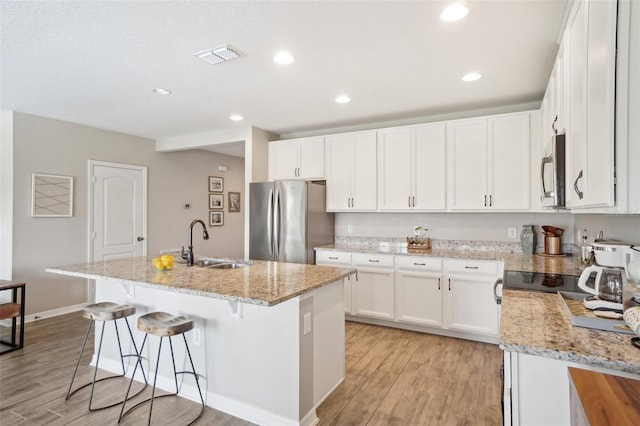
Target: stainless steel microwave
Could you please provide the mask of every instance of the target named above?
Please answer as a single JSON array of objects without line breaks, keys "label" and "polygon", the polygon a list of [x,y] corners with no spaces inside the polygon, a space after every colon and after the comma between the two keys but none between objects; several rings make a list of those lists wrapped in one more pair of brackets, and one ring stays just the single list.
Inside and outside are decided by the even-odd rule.
[{"label": "stainless steel microwave", "polygon": [[553,136],[545,148],[540,164],[541,202],[543,207],[560,208],[565,208],[565,134],[558,134]]}]

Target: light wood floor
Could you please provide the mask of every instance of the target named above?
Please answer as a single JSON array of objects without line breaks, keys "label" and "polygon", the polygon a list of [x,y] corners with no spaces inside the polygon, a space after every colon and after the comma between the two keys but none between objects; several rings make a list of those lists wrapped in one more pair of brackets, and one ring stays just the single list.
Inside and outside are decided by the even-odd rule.
[{"label": "light wood floor", "polygon": [[[501,352],[497,346],[425,334],[346,322],[346,379],[316,411],[322,425],[499,425],[501,421],[499,368],[501,364]],[[19,425],[116,425],[120,407],[94,412],[87,412],[89,389],[81,390],[65,402],[66,392],[87,324],[79,312],[26,324],[25,348],[0,356],[0,422],[2,426]],[[163,398],[154,407],[154,425],[185,425],[199,411],[199,405],[181,398]],[[234,426],[245,425],[249,423],[207,407],[197,424]],[[95,393],[107,399],[93,399],[98,405],[116,397],[127,382],[115,379],[102,383]],[[123,421],[123,425],[146,424],[147,407],[132,412]],[[81,367],[76,383],[85,383],[93,373],[92,367]],[[89,342],[83,364],[88,364],[94,346]]]}]

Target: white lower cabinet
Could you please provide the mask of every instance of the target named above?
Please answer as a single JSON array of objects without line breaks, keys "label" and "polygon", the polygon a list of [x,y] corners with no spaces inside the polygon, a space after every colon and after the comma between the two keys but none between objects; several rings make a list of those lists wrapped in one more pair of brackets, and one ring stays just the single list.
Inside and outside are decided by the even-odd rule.
[{"label": "white lower cabinet", "polygon": [[378,324],[429,332],[438,332],[442,334],[495,343],[498,334],[499,312],[493,296],[495,280],[503,275],[503,263],[498,261],[452,260],[421,256],[370,254],[318,250],[316,254],[316,264],[343,267],[353,267],[357,269],[357,275],[345,279],[345,312],[355,319]]},{"label": "white lower cabinet", "polygon": [[[327,251],[316,251],[316,264],[318,265],[342,267],[350,267],[352,264],[352,254],[347,252]],[[344,307],[345,313],[352,314],[352,283],[355,277],[350,276],[343,279],[344,283]]]},{"label": "white lower cabinet", "polygon": [[395,280],[396,302],[396,319],[401,322],[438,327],[442,327],[442,260],[422,257],[412,257],[396,256]]},{"label": "white lower cabinet", "polygon": [[449,329],[466,332],[494,335],[498,336],[499,316],[498,306],[494,301],[493,290],[496,279],[502,275],[499,270],[498,262],[486,261],[445,260],[444,267],[446,274],[446,286],[444,299],[445,313],[444,326]]},{"label": "white lower cabinet", "polygon": [[353,254],[353,260],[354,266],[358,269],[357,280],[353,286],[352,293],[354,312],[355,315],[363,316],[382,319],[389,319],[393,320],[395,315],[394,290],[394,257],[390,255],[366,254]]}]

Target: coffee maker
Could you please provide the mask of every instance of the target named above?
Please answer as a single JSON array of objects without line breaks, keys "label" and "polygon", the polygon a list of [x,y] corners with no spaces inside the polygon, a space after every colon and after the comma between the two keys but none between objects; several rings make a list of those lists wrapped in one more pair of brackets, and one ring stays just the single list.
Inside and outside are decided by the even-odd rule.
[{"label": "coffee maker", "polygon": [[[592,244],[591,248],[594,254],[595,264],[584,269],[578,281],[578,286],[584,291],[593,295],[584,299],[584,305],[589,309],[602,312],[611,312],[618,315],[623,313],[623,289],[627,286],[628,278],[627,266],[635,257],[634,244],[601,240]],[[640,256],[640,252],[636,253]]]}]

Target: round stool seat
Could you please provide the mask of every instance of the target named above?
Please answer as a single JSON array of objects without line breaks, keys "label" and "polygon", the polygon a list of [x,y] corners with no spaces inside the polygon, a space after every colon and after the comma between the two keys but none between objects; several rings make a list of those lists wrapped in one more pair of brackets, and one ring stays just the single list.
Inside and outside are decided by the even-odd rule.
[{"label": "round stool seat", "polygon": [[83,317],[95,321],[109,321],[130,316],[136,313],[136,308],[132,306],[123,304],[119,304],[111,302],[102,302],[85,306],[83,312]]},{"label": "round stool seat", "polygon": [[194,325],[194,321],[184,316],[178,316],[163,312],[153,312],[139,317],[137,327],[143,332],[157,336],[171,336],[181,334],[193,329]]}]

